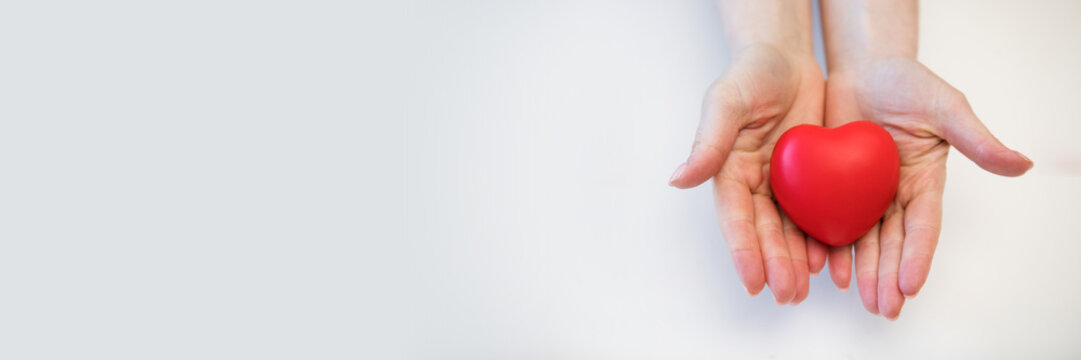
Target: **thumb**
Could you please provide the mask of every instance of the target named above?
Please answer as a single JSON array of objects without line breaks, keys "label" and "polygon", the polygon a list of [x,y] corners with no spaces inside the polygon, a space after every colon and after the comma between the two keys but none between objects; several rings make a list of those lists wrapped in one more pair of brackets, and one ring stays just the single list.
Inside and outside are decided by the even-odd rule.
[{"label": "thumb", "polygon": [[1006,176],[1020,176],[1033,167],[1034,163],[1028,158],[1019,152],[1008,148],[995,137],[991,133],[975,114],[964,96],[958,92],[945,105],[939,118],[945,124],[941,124],[944,137],[951,145],[955,147],[963,154],[982,168],[996,174]]},{"label": "thumb", "polygon": [[683,189],[695,187],[710,179],[720,171],[732,147],[740,128],[747,107],[741,93],[733,87],[722,85],[714,85],[707,94],[703,102],[702,117],[698,127],[690,156],[683,164],[679,165],[669,180],[669,185]]}]

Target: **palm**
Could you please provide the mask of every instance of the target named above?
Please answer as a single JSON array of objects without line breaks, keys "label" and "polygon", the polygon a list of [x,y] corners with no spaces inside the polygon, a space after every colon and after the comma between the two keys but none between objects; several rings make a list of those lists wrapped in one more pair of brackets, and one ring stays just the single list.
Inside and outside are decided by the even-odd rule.
[{"label": "palm", "polygon": [[945,182],[945,162],[951,143],[986,169],[1004,175],[1019,175],[1031,165],[1017,153],[1007,149],[991,136],[975,116],[963,95],[921,64],[911,59],[893,59],[879,62],[857,72],[841,72],[831,75],[827,85],[826,125],[835,127],[851,121],[872,120],[891,133],[898,147],[901,163],[899,187],[895,199],[878,225],[856,243],[856,271],[861,295],[867,310],[893,318],[898,315],[906,296],[915,296],[926,279],[938,238],[941,221],[941,200]]},{"label": "palm", "polygon": [[800,124],[821,124],[824,82],[820,68],[811,56],[786,54],[769,47],[760,46],[746,49],[707,93],[703,110],[703,116],[691,157],[671,181],[677,187],[691,187],[713,177],[720,225],[731,252],[738,273],[748,292],[755,294],[768,283],[778,303],[800,302],[807,296],[809,270],[805,238],[794,225],[784,218],[772,200],[769,182],[769,158],[777,140],[787,129]]},{"label": "palm", "polygon": [[901,158],[900,182],[895,205],[902,208],[918,196],[935,190],[940,191],[944,188],[945,164],[949,144],[931,130],[943,112],[936,106],[960,106],[962,95],[921,65],[913,61],[895,61],[882,64],[859,78],[842,73],[831,77],[829,84],[830,97],[827,107],[826,125],[833,128],[847,122],[859,120],[871,120],[882,126],[893,135]]},{"label": "palm", "polygon": [[742,98],[747,101],[745,123],[739,132],[726,161],[717,176],[718,183],[725,181],[733,181],[749,189],[753,195],[763,197],[767,200],[772,197],[768,181],[769,159],[777,139],[791,127],[801,124],[821,124],[824,81],[816,64],[799,64],[783,59],[755,59],[743,77],[733,79],[737,82]]}]

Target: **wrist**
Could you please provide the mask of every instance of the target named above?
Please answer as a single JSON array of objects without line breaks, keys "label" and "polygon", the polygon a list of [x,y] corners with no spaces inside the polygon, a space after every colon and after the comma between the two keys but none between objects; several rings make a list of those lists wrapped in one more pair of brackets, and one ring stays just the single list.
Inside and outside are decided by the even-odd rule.
[{"label": "wrist", "polygon": [[731,53],[738,54],[749,48],[764,45],[787,54],[813,56],[813,37],[810,1],[768,0],[721,0],[719,3],[729,49]]},{"label": "wrist", "polygon": [[806,51],[803,48],[791,46],[784,44],[779,44],[775,42],[756,41],[754,42],[741,43],[737,46],[732,46],[731,51],[733,58],[737,58],[747,56],[747,54],[756,53],[768,52],[794,63],[807,60],[812,61],[816,61],[812,52]]},{"label": "wrist", "polygon": [[833,57],[828,59],[828,68],[830,77],[855,76],[869,72],[880,64],[900,62],[918,62],[915,54],[902,53],[896,52],[869,52],[865,53],[860,53],[850,54],[844,57]]},{"label": "wrist", "polygon": [[912,0],[882,1],[870,0],[822,0],[823,27],[828,68],[830,72],[848,72],[889,59],[903,59],[916,60],[918,45],[918,10],[916,1]]}]

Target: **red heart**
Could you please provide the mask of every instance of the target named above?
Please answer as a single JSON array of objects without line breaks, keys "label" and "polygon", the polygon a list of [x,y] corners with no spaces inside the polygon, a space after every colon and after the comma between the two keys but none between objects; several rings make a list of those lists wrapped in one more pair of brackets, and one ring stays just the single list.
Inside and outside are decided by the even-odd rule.
[{"label": "red heart", "polygon": [[881,218],[896,194],[900,168],[898,150],[890,134],[880,126],[870,121],[855,121],[834,129],[811,125],[799,125],[788,130],[780,137],[771,156],[770,167],[770,180],[774,196],[788,217],[809,236],[830,245],[839,246],[852,243],[872,228]]}]

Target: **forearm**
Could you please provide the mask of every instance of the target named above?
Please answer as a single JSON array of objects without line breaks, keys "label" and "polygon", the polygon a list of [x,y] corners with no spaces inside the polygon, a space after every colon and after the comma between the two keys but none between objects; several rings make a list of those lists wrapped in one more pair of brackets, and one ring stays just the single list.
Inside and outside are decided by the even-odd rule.
[{"label": "forearm", "polygon": [[718,0],[718,4],[724,24],[725,33],[731,51],[737,52],[751,45],[758,44],[771,45],[781,50],[810,55],[813,51],[811,0]]},{"label": "forearm", "polygon": [[823,27],[828,67],[831,72],[856,67],[873,60],[897,57],[907,57],[915,59],[918,46],[918,0],[821,0]]}]

